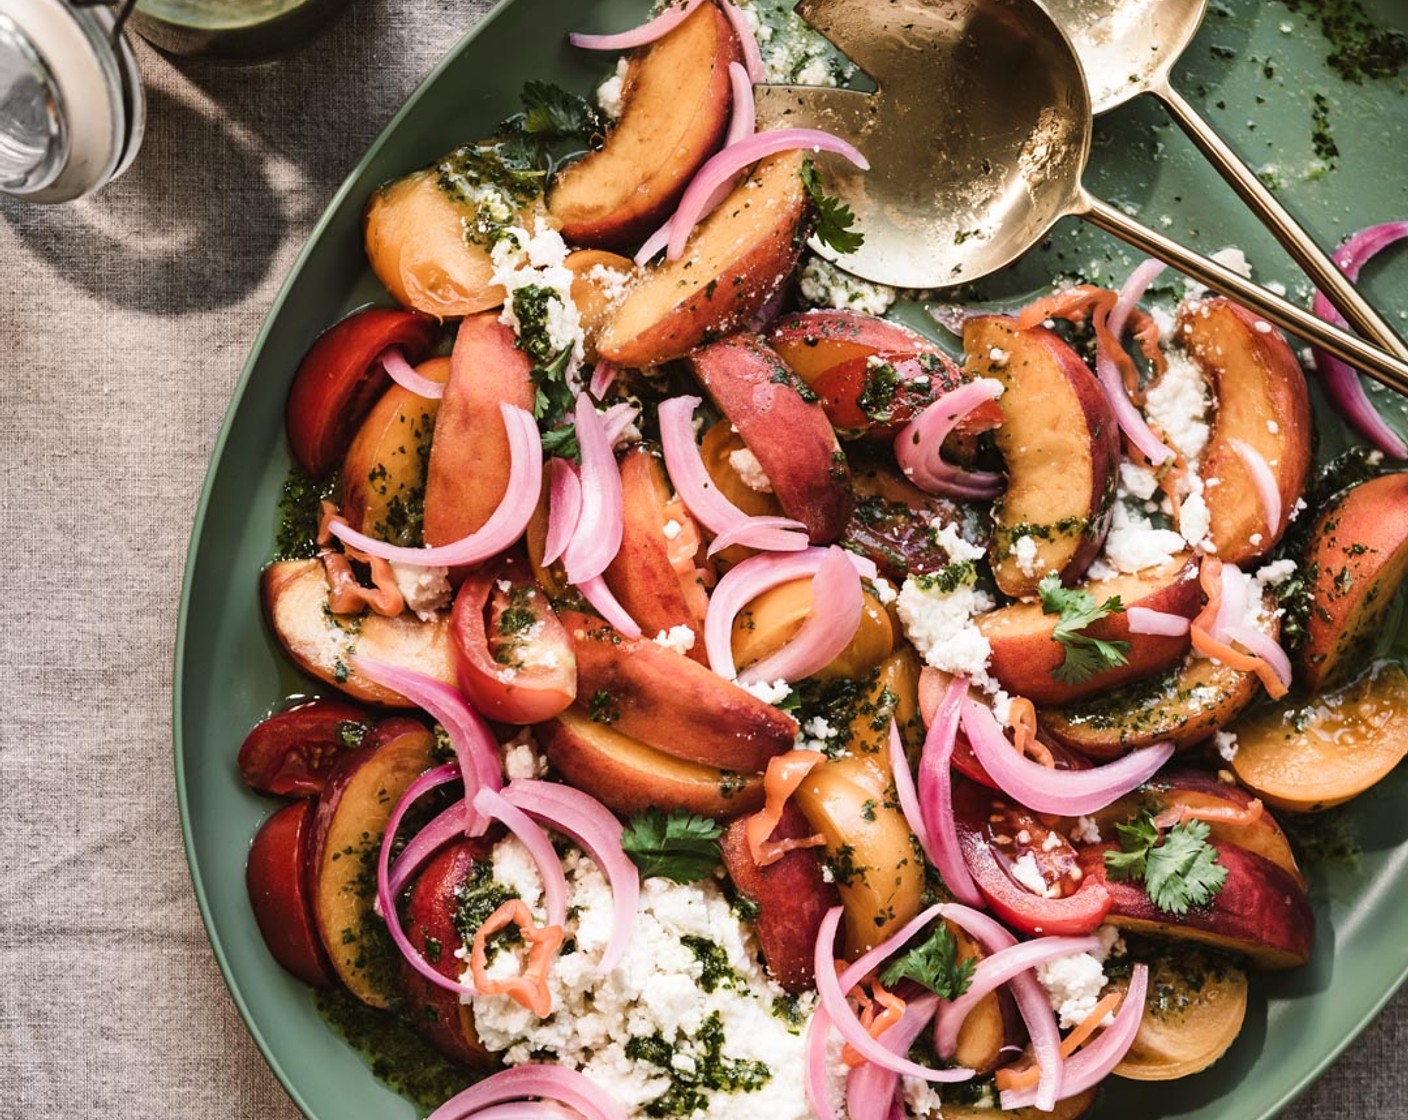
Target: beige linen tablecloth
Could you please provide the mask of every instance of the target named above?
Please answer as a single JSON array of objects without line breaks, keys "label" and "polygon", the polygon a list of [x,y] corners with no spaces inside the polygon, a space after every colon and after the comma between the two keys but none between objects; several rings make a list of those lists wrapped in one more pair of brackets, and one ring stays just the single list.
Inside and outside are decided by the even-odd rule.
[{"label": "beige linen tablecloth", "polygon": [[[138,45],[151,96],[148,132],[142,155],[126,179],[78,206],[48,210],[0,202],[0,582],[6,606],[0,642],[0,1115],[3,1120],[289,1120],[298,1115],[253,1047],[222,984],[197,913],[182,850],[172,777],[170,727],[172,650],[183,559],[206,462],[248,348],[295,254],[339,182],[421,77],[489,7],[487,0],[363,0],[316,44],[286,61],[247,70],[169,61]],[[1289,1116],[1406,1117],[1408,999],[1400,998]]]}]

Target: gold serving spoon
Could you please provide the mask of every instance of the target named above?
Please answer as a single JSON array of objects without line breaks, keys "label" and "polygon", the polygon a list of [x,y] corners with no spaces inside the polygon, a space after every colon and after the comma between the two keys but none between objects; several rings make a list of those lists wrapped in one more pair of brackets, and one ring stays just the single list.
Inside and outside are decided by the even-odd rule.
[{"label": "gold serving spoon", "polygon": [[937,288],[977,280],[1012,262],[1037,243],[1062,216],[1079,216],[1407,395],[1408,364],[1132,219],[1087,191],[1081,181],[1090,151],[1092,124],[1091,101],[1079,56],[1055,20],[1034,0],[801,0],[796,11],[876,82],[876,93],[812,87],[760,86],[756,89],[760,127],[820,127],[848,139],[871,161],[868,173],[823,154],[817,157],[831,189],[853,208],[866,241],[858,251],[841,258],[823,248],[824,255],[864,279],[907,288]]}]

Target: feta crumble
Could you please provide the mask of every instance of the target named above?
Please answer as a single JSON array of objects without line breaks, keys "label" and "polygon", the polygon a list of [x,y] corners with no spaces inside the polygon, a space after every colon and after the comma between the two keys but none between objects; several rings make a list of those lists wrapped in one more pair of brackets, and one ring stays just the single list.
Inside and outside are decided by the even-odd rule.
[{"label": "feta crumble", "polygon": [[1191,468],[1198,462],[1207,446],[1210,434],[1208,416],[1211,406],[1209,388],[1196,362],[1183,350],[1173,349],[1167,352],[1167,367],[1163,375],[1148,388],[1145,400],[1145,411],[1149,420],[1157,426],[1165,438],[1180,453]]},{"label": "feta crumble", "polygon": [[1098,823],[1090,816],[1079,816],[1075,825],[1070,831],[1069,839],[1076,842],[1092,844],[1101,842],[1102,838]]},{"label": "feta crumble", "polygon": [[519,736],[505,744],[503,748],[503,765],[505,774],[510,780],[523,779],[536,779],[544,777],[548,771],[547,760],[539,751],[530,731],[526,728],[521,731]]},{"label": "feta crumble", "polygon": [[1051,891],[1043,876],[1032,852],[1026,851],[1012,864],[1010,871],[1014,880],[1029,891],[1040,897],[1048,897]]},{"label": "feta crumble", "polygon": [[1236,733],[1223,731],[1215,734],[1214,741],[1217,752],[1224,761],[1231,763],[1235,760],[1239,747]]},{"label": "feta crumble", "polygon": [[785,680],[780,679],[773,682],[759,682],[745,683],[735,679],[734,683],[750,694],[768,704],[775,705],[785,700],[791,691],[790,683]]},{"label": "feta crumble", "polygon": [[1116,927],[1105,925],[1096,930],[1102,947],[1095,953],[1082,953],[1060,958],[1037,967],[1037,977],[1047,992],[1048,998],[1063,1030],[1077,1026],[1092,1014],[1108,981],[1103,963],[1112,956],[1124,955],[1125,947]]},{"label": "feta crumble", "polygon": [[1012,554],[1019,569],[1026,577],[1033,577],[1038,574],[1038,545],[1034,538],[1028,535],[1023,535],[1015,540],[1012,546]]},{"label": "feta crumble", "polygon": [[628,59],[623,57],[618,60],[616,71],[597,88],[597,102],[603,113],[611,120],[619,120],[624,110],[624,102],[625,80],[628,68]]},{"label": "feta crumble", "polygon": [[1129,510],[1123,503],[1115,503],[1111,527],[1106,540],[1104,551],[1105,562],[1118,572],[1133,573],[1166,564],[1186,547],[1184,537],[1178,532],[1154,528],[1150,521],[1140,513]]},{"label": "feta crumble", "polygon": [[762,493],[773,493],[773,487],[767,475],[753,452],[745,447],[730,452],[728,458],[730,466],[745,484],[752,490]]},{"label": "feta crumble", "polygon": [[799,289],[803,301],[810,306],[838,309],[850,309],[877,316],[883,315],[896,301],[898,294],[895,288],[869,282],[849,274],[822,258],[813,254],[808,256],[799,276]]},{"label": "feta crumble", "polygon": [[413,612],[423,621],[433,621],[439,612],[449,606],[452,592],[446,567],[403,564],[392,561],[390,565],[395,583],[405,602],[406,607]]},{"label": "feta crumble", "polygon": [[572,369],[581,365],[585,352],[585,335],[578,310],[570,294],[575,275],[565,265],[568,249],[560,233],[540,217],[536,217],[532,234],[525,229],[513,226],[492,248],[491,257],[494,267],[492,282],[504,286],[506,297],[500,320],[522,338],[525,327],[517,311],[518,295],[526,289],[543,289],[548,292],[543,327],[549,347],[556,353],[570,348]]},{"label": "feta crumble", "polygon": [[661,630],[653,639],[655,644],[683,655],[692,650],[696,641],[696,635],[693,629],[687,625],[680,624],[667,630]]}]

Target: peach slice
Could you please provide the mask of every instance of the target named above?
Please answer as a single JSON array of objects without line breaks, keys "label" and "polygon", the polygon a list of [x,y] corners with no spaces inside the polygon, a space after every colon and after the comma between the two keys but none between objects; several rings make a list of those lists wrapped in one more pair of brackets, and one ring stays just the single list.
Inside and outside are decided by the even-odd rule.
[{"label": "peach slice", "polygon": [[[731,639],[735,665],[741,670],[783,647],[799,630],[813,609],[811,579],[804,578],[779,585],[754,599],[735,618]],[[860,625],[847,647],[831,662],[812,675],[817,680],[863,679],[892,653],[895,643],[895,628],[888,613],[871,591],[865,591]]]},{"label": "peach slice", "polygon": [[517,212],[510,216],[511,223],[532,228],[533,216],[545,211],[535,182],[504,170],[490,146],[468,145],[451,152],[435,164],[377,189],[368,202],[363,219],[366,254],[379,280],[402,305],[442,319],[470,315],[500,306],[505,300],[505,289],[493,281],[494,268],[487,240],[482,243],[465,234],[479,220],[479,204],[469,193],[480,179],[504,185],[506,202]]},{"label": "peach slice", "polygon": [[373,1007],[388,1008],[400,998],[400,957],[381,919],[374,913],[376,864],[385,827],[399,799],[411,782],[434,765],[435,736],[423,728],[397,736],[375,748],[361,747],[344,756],[330,776],[327,789],[319,801],[310,868],[315,885],[314,906],[319,932],[337,973],[352,993]]},{"label": "peach slice", "polygon": [[485,313],[463,319],[451,355],[450,372],[437,421],[427,469],[424,503],[424,540],[429,545],[444,545],[460,539],[481,528],[504,498],[510,471],[508,440],[500,405],[506,403],[531,412],[535,397],[531,358],[518,348],[513,330],[499,321],[497,313]]},{"label": "peach slice", "polygon": [[1408,754],[1408,675],[1395,663],[1379,663],[1357,681],[1334,692],[1307,700],[1284,702],[1260,712],[1237,726],[1238,750],[1230,765],[1240,781],[1270,805],[1295,812],[1315,812],[1346,802],[1381,781]]},{"label": "peach slice", "polygon": [[[1017,602],[980,616],[976,624],[992,646],[990,672],[1010,693],[1027,697],[1039,706],[1068,704],[1158,672],[1178,662],[1189,651],[1189,638],[1130,634],[1126,615],[1122,611],[1088,627],[1084,632],[1092,637],[1129,642],[1126,664],[1101,671],[1078,683],[1065,683],[1052,675],[1064,662],[1066,649],[1053,638],[1059,616],[1044,613],[1039,602]],[[1084,585],[1099,603],[1118,595],[1124,608],[1138,606],[1193,618],[1201,606],[1197,564],[1184,553],[1161,567]]]},{"label": "peach slice", "polygon": [[[352,442],[342,463],[339,509],[353,529],[400,546],[418,546],[424,501],[426,467],[441,401],[423,397],[399,385],[392,385],[369,413]],[[416,371],[431,380],[442,383],[449,377],[450,359],[438,358],[422,363]]]},{"label": "peach slice", "polygon": [[918,333],[900,324],[852,310],[819,309],[787,315],[765,331],[766,341],[808,385],[815,387],[822,377],[842,364],[884,353],[937,354],[941,352],[937,345]]},{"label": "peach slice", "polygon": [[691,762],[747,773],[762,771],[772,757],[793,747],[798,726],[792,717],[690,659],[647,638],[627,639],[595,617],[565,611],[561,617],[576,646],[578,695],[593,719],[657,750]]},{"label": "peach slice", "polygon": [[727,128],[732,103],[729,64],[742,61],[741,48],[725,14],[710,2],[630,61],[624,82],[622,115],[600,149],[564,169],[553,184],[548,206],[568,242],[591,247],[619,248],[640,243],[670,215],[699,166],[720,146]]},{"label": "peach slice", "polygon": [[679,358],[706,341],[742,327],[776,293],[791,274],[803,247],[810,204],[800,176],[805,155],[790,151],[760,161],[736,190],[692,233],[679,260],[647,266],[609,318],[596,343],[602,356],[624,367],[640,368]]},{"label": "peach slice", "polygon": [[[692,539],[697,545],[697,530],[682,507],[671,510],[672,494],[659,453],[640,443],[621,455],[620,466],[624,508],[624,526],[621,548],[604,574],[608,586],[624,609],[640,625],[644,634],[651,637],[681,625],[690,627],[696,640],[688,656],[702,664],[706,661],[703,639],[703,623],[708,601],[694,565],[693,553],[673,559],[671,550],[687,548]],[[665,535],[671,521],[678,527],[673,540]]]},{"label": "peach slice", "polygon": [[[1150,991],[1160,996],[1147,1004],[1134,1043],[1113,1072],[1120,1077],[1144,1081],[1174,1080],[1202,1071],[1218,1060],[1240,1034],[1247,1007],[1248,979],[1245,971],[1228,961],[1191,946],[1168,947],[1147,962],[1150,966]],[[1126,991],[1128,979],[1114,981],[1112,988]]]},{"label": "peach slice", "polygon": [[1309,960],[1314,938],[1314,919],[1302,884],[1288,871],[1265,858],[1231,844],[1217,844],[1218,861],[1228,872],[1222,889],[1206,907],[1197,908],[1180,917],[1156,909],[1142,883],[1117,881],[1105,875],[1104,852],[1117,849],[1115,844],[1089,845],[1080,851],[1080,864],[1087,878],[1103,880],[1114,904],[1105,921],[1130,932],[1196,942],[1245,956],[1252,967],[1269,971],[1300,967]]},{"label": "peach slice", "polygon": [[406,612],[392,619],[371,613],[357,616],[333,615],[327,608],[329,587],[321,560],[314,559],[273,562],[261,574],[261,598],[271,629],[298,668],[357,699],[389,707],[415,707],[402,696],[364,678],[351,664],[355,654],[410,669],[455,686],[456,676],[448,614],[427,623]]},{"label": "peach slice", "polygon": [[[1041,327],[1019,330],[1009,317],[983,316],[968,320],[964,328],[965,367],[972,378],[994,378],[1006,387],[998,402],[1003,419],[995,437],[1007,470],[1007,490],[994,508],[994,533],[988,556],[999,588],[1014,599],[1033,596],[1040,579],[1055,571],[1066,585],[1077,581],[1099,552],[1109,527],[1120,459],[1119,434],[1114,415],[1097,379],[1073,350],[1053,332]],[[1035,545],[1034,557],[1022,561],[1017,549],[1025,538]]]},{"label": "peach slice", "polygon": [[1312,531],[1306,550],[1307,590],[1312,603],[1304,648],[1299,652],[1297,669],[1303,682],[1313,691],[1338,683],[1364,663],[1380,633],[1396,592],[1408,575],[1408,474],[1390,474],[1366,481],[1345,491],[1322,513]]},{"label": "peach slice", "polygon": [[1039,713],[1041,727],[1061,744],[1096,760],[1110,760],[1141,747],[1168,740],[1181,750],[1204,741],[1232,724],[1262,692],[1254,673],[1240,672],[1213,660],[1190,656],[1171,669],[1066,707],[1045,709]]},{"label": "peach slice", "polygon": [[814,544],[829,543],[839,538],[850,516],[853,502],[848,464],[831,425],[814,394],[758,336],[740,334],[707,347],[690,356],[693,372],[757,459],[786,515],[804,523]]},{"label": "peach slice", "polygon": [[623,298],[627,286],[635,274],[636,266],[630,259],[605,250],[576,250],[567,256],[563,265],[575,275],[570,290],[571,300],[578,310],[585,341],[586,356],[589,361],[597,358],[596,339],[615,305]]},{"label": "peach slice", "polygon": [[[824,880],[821,864],[814,848],[794,849],[769,866],[759,867],[753,858],[746,837],[746,819],[738,818],[727,827],[721,842],[724,865],[741,899],[746,899],[755,909],[752,925],[769,972],[787,991],[799,994],[814,989],[814,946],[823,917],[836,900],[836,889]],[[789,801],[770,839],[800,839],[812,835],[811,828],[802,812]]]},{"label": "peach slice", "polygon": [[1057,1102],[1053,1111],[1043,1111],[1033,1107],[999,1111],[990,1106],[976,1106],[944,1103],[942,1111],[943,1120],[1079,1120],[1089,1112],[1097,1097],[1098,1088],[1094,1088]]},{"label": "peach slice", "polygon": [[[404,931],[415,949],[439,974],[457,981],[466,964],[458,954],[465,947],[456,920],[463,892],[473,886],[477,870],[482,868],[492,846],[483,838],[475,840],[460,839],[434,855],[417,875],[407,896]],[[458,995],[432,983],[403,959],[400,977],[409,1021],[441,1052],[452,1060],[473,1068],[491,1068],[496,1060],[477,1037],[471,1007],[461,1002]]]},{"label": "peach slice", "polygon": [[585,791],[619,813],[628,814],[656,807],[666,810],[679,809],[719,819],[760,810],[764,797],[761,774],[742,774],[687,761],[651,747],[593,719],[582,705],[575,705],[557,717],[536,727],[537,736],[554,768],[570,784]]},{"label": "peach slice", "polygon": [[[1270,552],[1285,531],[1304,488],[1311,461],[1312,425],[1307,387],[1299,363],[1279,332],[1249,311],[1225,299],[1213,298],[1186,305],[1180,315],[1175,335],[1204,372],[1216,400],[1215,423],[1200,471],[1204,482],[1213,542],[1223,560],[1241,564]],[[1270,468],[1281,495],[1279,524],[1268,527],[1258,489],[1232,441],[1240,441],[1262,455]]]}]

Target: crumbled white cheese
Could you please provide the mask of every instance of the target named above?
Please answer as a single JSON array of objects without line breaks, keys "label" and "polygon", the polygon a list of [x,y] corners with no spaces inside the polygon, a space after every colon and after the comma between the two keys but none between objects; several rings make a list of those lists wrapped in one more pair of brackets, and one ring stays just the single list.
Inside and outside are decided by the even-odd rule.
[{"label": "crumbled white cheese", "polygon": [[[1236,246],[1227,246],[1209,255],[1212,260],[1246,279],[1252,279],[1253,269],[1243,250]],[[1185,278],[1185,296],[1191,299],[1201,297],[1207,290],[1206,286],[1191,278]]]},{"label": "crumbled white cheese", "polygon": [[1038,574],[1038,546],[1036,540],[1029,535],[1024,535],[1017,538],[1012,544],[1012,554],[1020,571],[1027,577],[1032,577]]},{"label": "crumbled white cheese", "polygon": [[1009,352],[999,347],[992,347],[989,351],[989,359],[994,367],[1001,368],[1006,366],[1010,358]]},{"label": "crumbled white cheese", "polygon": [[898,597],[898,590],[885,578],[878,578],[870,582],[870,587],[878,602],[883,606],[887,606],[896,601]]},{"label": "crumbled white cheese", "polygon": [[505,775],[511,780],[520,779],[535,779],[543,777],[548,772],[548,765],[545,756],[541,755],[529,729],[524,728],[518,736],[503,745],[503,766]]},{"label": "crumbled white cheese", "polygon": [[791,691],[790,684],[785,680],[780,679],[773,682],[758,682],[746,683],[739,681],[733,682],[745,691],[768,704],[776,705],[787,698]]},{"label": "crumbled white cheese", "polygon": [[762,493],[773,493],[773,487],[767,475],[753,452],[748,447],[742,447],[729,453],[728,460],[731,467],[743,482],[752,490]]},{"label": "crumbled white cheese", "polygon": [[575,274],[564,265],[569,250],[560,233],[539,216],[531,234],[525,229],[513,227],[490,251],[494,269],[492,280],[506,289],[506,301],[499,320],[521,337],[523,325],[515,309],[518,292],[530,287],[546,289],[552,296],[547,300],[544,327],[549,345],[555,353],[570,348],[572,352],[571,365],[574,370],[582,363],[585,351],[585,336],[578,309],[570,296]]},{"label": "crumbled white cheese", "polygon": [[449,605],[452,592],[446,567],[405,564],[392,561],[390,565],[395,583],[403,598],[407,608],[413,612],[423,621],[433,621],[439,612]]},{"label": "crumbled white cheese", "polygon": [[1211,405],[1209,388],[1197,364],[1184,350],[1172,349],[1167,354],[1167,367],[1163,375],[1148,388],[1145,400],[1145,414],[1191,467],[1199,461],[1206,447],[1210,433],[1208,416]]},{"label": "crumbled white cheese", "polygon": [[603,113],[611,120],[619,120],[624,110],[624,102],[625,80],[628,69],[628,61],[625,56],[618,60],[616,71],[597,88],[597,102]]},{"label": "crumbled white cheese", "polygon": [[1049,896],[1050,889],[1041,872],[1034,855],[1031,851],[1026,851],[1011,865],[1010,872],[1014,880],[1033,894],[1043,897]]},{"label": "crumbled white cheese", "polygon": [[958,563],[982,559],[985,555],[984,549],[972,543],[962,536],[958,524],[934,518],[930,523],[931,534],[935,544],[944,549],[950,561]]},{"label": "crumbled white cheese", "polygon": [[595,266],[586,273],[586,279],[596,286],[609,307],[613,307],[623,300],[629,289],[633,273],[622,269],[615,269],[603,264]]},{"label": "crumbled white cheese", "polygon": [[663,535],[666,539],[672,541],[678,538],[683,530],[683,525],[678,521],[674,519],[668,519],[662,528]]},{"label": "crumbled white cheese", "polygon": [[[581,1071],[619,1102],[628,1117],[644,1117],[646,1107],[670,1088],[670,1070],[687,1075],[700,1050],[695,1041],[709,1016],[717,1014],[723,1029],[723,1056],[764,1063],[769,1078],[753,1092],[704,1090],[708,1105],[693,1114],[694,1120],[810,1120],[805,1091],[805,1036],[773,1013],[773,1003],[785,994],[765,973],[750,929],[736,918],[720,886],[712,880],[682,886],[660,878],[644,879],[630,950],[609,974],[602,976],[597,966],[612,928],[612,893],[591,859],[571,849],[562,859],[569,886],[569,915],[564,932],[572,949],[557,958],[548,976],[554,1012],[542,1020],[506,996],[478,996],[470,998],[480,1039],[512,1066],[546,1059]],[[537,911],[542,889],[521,844],[510,838],[497,844],[491,857],[495,880],[516,890]],[[737,979],[706,992],[700,983],[703,966],[685,937],[701,938],[717,946]],[[627,1057],[629,1040],[659,1036],[675,1051],[669,1069]],[[508,976],[522,967],[517,953],[504,949],[488,965],[490,976]],[[802,1014],[811,1012],[812,996],[799,1001]],[[838,1088],[843,1065],[836,1063]]]},{"label": "crumbled white cheese", "polygon": [[1209,535],[1210,529],[1210,511],[1201,492],[1189,494],[1180,504],[1178,525],[1180,534],[1189,545],[1200,547],[1209,552],[1214,551]]},{"label": "crumbled white cheese", "polygon": [[1118,491],[1121,497],[1127,495],[1141,501],[1149,500],[1159,490],[1158,479],[1154,472],[1146,467],[1127,461],[1121,461]]},{"label": "crumbled white cheese", "polygon": [[991,645],[975,624],[974,618],[994,608],[995,603],[988,594],[976,588],[972,582],[961,583],[947,592],[925,580],[911,577],[902,586],[895,606],[907,638],[929,665],[948,673],[967,676],[976,684],[989,690],[996,688],[987,671],[991,655]]},{"label": "crumbled white cheese", "polygon": [[1147,518],[1117,502],[1113,510],[1112,523],[1104,548],[1104,558],[1109,565],[1119,572],[1134,573],[1167,563],[1186,547],[1184,539],[1178,532],[1154,528]]},{"label": "crumbled white cheese", "polygon": [[936,1086],[929,1082],[918,1078],[902,1077],[901,1082],[901,1092],[908,1115],[916,1120],[940,1120],[942,1113],[942,1097]]},{"label": "crumbled white cheese", "polygon": [[842,75],[825,40],[791,11],[772,9],[764,19],[756,0],[740,0],[737,6],[741,9],[757,40],[768,83],[823,86],[837,86]]},{"label": "crumbled white cheese", "polygon": [[896,301],[898,293],[894,288],[866,281],[845,272],[819,256],[809,254],[799,276],[799,291],[804,302],[810,306],[855,310],[875,316],[883,315]]},{"label": "crumbled white cheese", "polygon": [[1215,734],[1214,739],[1216,749],[1219,755],[1224,761],[1231,763],[1235,760],[1239,747],[1236,733],[1221,731]]},{"label": "crumbled white cheese", "polygon": [[1101,962],[1088,952],[1060,958],[1037,967],[1037,977],[1046,990],[1052,1009],[1056,1010],[1062,1030],[1073,1028],[1090,1016],[1099,1000],[1107,979]]},{"label": "crumbled white cheese", "polygon": [[653,639],[655,644],[683,655],[693,649],[696,639],[696,635],[693,629],[687,625],[682,624],[672,627],[668,631],[662,630]]},{"label": "crumbled white cheese", "polygon": [[1282,559],[1265,565],[1256,572],[1255,579],[1263,588],[1277,586],[1289,579],[1295,574],[1297,566],[1295,561],[1290,559]]},{"label": "crumbled white cheese", "polygon": [[1092,844],[1101,842],[1102,838],[1098,824],[1091,816],[1079,816],[1075,825],[1070,831],[1069,839],[1076,842]]}]

